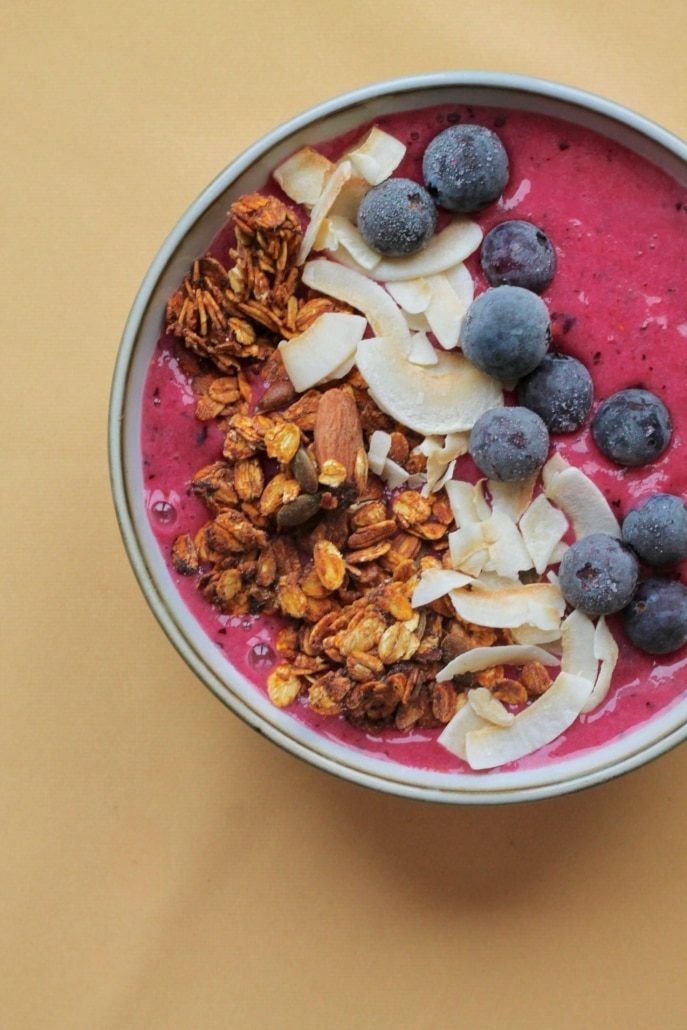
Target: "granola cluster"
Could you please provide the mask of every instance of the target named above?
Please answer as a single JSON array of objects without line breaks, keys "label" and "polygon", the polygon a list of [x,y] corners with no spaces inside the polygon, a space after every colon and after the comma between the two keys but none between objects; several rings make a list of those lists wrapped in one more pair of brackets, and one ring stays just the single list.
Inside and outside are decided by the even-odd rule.
[{"label": "granola cluster", "polygon": [[317,715],[340,715],[368,731],[445,725],[464,702],[468,688],[483,686],[505,704],[523,704],[544,692],[552,680],[539,662],[528,662],[515,680],[500,666],[437,683],[436,672],[459,654],[473,648],[511,642],[508,630],[489,629],[461,621],[446,596],[417,609],[410,599],[424,569],[448,566],[448,535],[456,524],[445,489],[426,496],[407,485],[392,491],[367,465],[370,435],[381,429],[391,437],[389,458],[413,477],[425,471],[426,459],[419,449],[421,438],[383,413],[370,397],[363,379],[355,369],[340,379],[297,394],[287,376],[277,349],[279,341],[301,331],[324,311],[342,310],[335,300],[302,288],[297,257],[303,233],[296,217],[277,199],[253,195],[242,198],[230,209],[237,235],[228,270],[212,257],[198,259],[167,307],[167,330],[201,359],[194,383],[197,395],[196,417],[201,421],[216,420],[225,435],[222,458],[197,472],[190,485],[208,509],[209,520],[194,535],[182,534],[174,542],[171,561],[180,574],[194,576],[206,600],[228,615],[258,614],[282,616],[283,626],[276,639],[280,662],[268,677],[267,690],[274,705],[285,707],[302,698]]}]

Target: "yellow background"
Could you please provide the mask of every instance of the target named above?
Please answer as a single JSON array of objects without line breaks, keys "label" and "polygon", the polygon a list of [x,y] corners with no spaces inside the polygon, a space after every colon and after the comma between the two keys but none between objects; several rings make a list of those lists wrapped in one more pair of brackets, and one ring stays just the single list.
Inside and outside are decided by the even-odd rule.
[{"label": "yellow background", "polygon": [[420,72],[467,68],[527,73],[573,84],[622,102],[687,138],[687,102],[684,85],[687,7],[682,0],[661,3],[525,0],[342,0],[331,3],[149,0],[5,0],[0,5],[2,269],[2,669],[0,715],[0,1025],[11,1030],[160,1030],[409,1028],[679,1030],[687,1026],[685,881],[686,875],[687,746],[618,781],[561,800],[480,810],[428,805],[368,792],[306,766],[250,731],[201,686],[164,638],[136,585],[118,534],[110,498],[106,456],[106,421],[110,379],[122,327],[141,279],[165,235],[195,196],[246,144],[316,101],[378,79]]}]

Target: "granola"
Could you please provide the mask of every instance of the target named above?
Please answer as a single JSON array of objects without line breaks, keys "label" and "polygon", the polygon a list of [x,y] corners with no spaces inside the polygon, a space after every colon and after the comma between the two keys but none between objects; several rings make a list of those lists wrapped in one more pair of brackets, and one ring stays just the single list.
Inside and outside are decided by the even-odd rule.
[{"label": "granola", "polygon": [[278,615],[284,623],[277,639],[279,662],[266,679],[267,694],[278,708],[301,702],[320,715],[342,717],[372,733],[391,726],[400,731],[448,724],[473,688],[485,688],[506,704],[520,704],[543,693],[551,681],[546,669],[531,661],[515,680],[502,665],[437,682],[437,672],[470,648],[512,643],[509,631],[480,627],[460,618],[445,595],[415,607],[411,597],[426,570],[448,566],[449,536],[456,526],[452,505],[443,487],[430,494],[409,486],[395,489],[367,464],[373,434],[388,434],[388,458],[409,481],[427,471],[422,437],[380,410],[357,369],[300,393],[293,390],[277,346],[325,312],[350,310],[349,306],[303,286],[298,258],[303,233],[296,216],[277,199],[256,194],[241,198],[231,209],[236,239],[226,267],[214,257],[199,258],[167,305],[167,331],[201,360],[201,372],[194,378],[199,421],[215,421],[224,435],[222,458],[197,472],[190,486],[207,508],[209,518],[192,537],[182,533],[173,544],[171,561],[179,574],[194,577],[203,596],[227,615]]}]

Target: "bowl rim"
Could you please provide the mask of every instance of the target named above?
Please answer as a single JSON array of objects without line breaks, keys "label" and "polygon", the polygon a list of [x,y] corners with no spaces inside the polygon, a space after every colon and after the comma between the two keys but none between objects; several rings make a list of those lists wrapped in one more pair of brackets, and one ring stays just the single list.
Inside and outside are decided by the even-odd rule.
[{"label": "bowl rim", "polygon": [[[510,73],[466,70],[426,73],[384,80],[347,91],[313,106],[271,130],[233,159],[200,193],[174,225],[154,257],[138,289],[124,326],[116,357],[111,386],[108,419],[108,455],[111,491],[118,525],[128,558],[148,605],[173,646],[202,683],[247,724],[291,754],[324,771],[364,787],[412,799],[463,804],[496,804],[537,800],[567,794],[605,782],[647,764],[687,739],[687,719],[666,731],[657,741],[632,749],[623,757],[585,772],[532,785],[510,784],[509,777],[497,773],[478,779],[470,777],[475,789],[453,783],[446,787],[405,782],[393,772],[395,763],[373,771],[328,755],[328,746],[314,747],[266,721],[233,692],[229,695],[222,681],[187,639],[184,629],[165,602],[138,533],[126,473],[124,431],[131,367],[142,323],[154,297],[159,280],[192,227],[243,173],[265,154],[309,126],[349,109],[361,108],[384,97],[411,93],[418,96],[416,107],[423,107],[422,94],[455,87],[503,91],[512,96],[540,97],[618,125],[624,135],[628,130],[672,155],[687,168],[687,143],[638,112],[591,92],[550,80]],[[367,120],[361,110],[360,122]]]}]

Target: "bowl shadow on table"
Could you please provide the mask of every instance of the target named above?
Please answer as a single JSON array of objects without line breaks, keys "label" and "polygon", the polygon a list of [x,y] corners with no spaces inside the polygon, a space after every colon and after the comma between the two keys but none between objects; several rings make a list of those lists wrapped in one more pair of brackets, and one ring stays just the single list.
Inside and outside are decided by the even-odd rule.
[{"label": "bowl shadow on table", "polygon": [[447,805],[396,798],[317,775],[308,782],[312,804],[328,808],[328,825],[334,825],[359,864],[365,866],[371,878],[383,877],[389,893],[414,900],[426,910],[486,911],[520,904],[525,897],[578,889],[580,884],[607,874],[637,841],[637,834],[649,834],[662,817],[660,799],[670,795],[675,785],[675,759],[668,756],[607,783],[557,798],[512,804],[476,806]]}]

